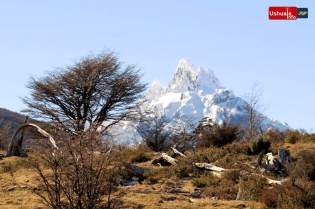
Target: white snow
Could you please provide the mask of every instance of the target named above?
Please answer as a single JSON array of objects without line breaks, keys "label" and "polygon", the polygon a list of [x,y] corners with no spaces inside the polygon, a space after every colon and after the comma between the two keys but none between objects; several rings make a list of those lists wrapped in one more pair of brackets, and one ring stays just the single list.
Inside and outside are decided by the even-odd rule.
[{"label": "white snow", "polygon": [[[232,124],[236,124],[244,120],[244,116],[246,116],[247,106],[248,104],[242,98],[235,96],[232,90],[222,87],[219,80],[215,77],[214,72],[208,69],[204,70],[200,67],[196,70],[194,70],[191,64],[186,59],[181,59],[175,71],[174,75],[169,82],[168,87],[163,87],[158,80],[155,80],[149,87],[144,97],[147,101],[140,108],[142,112],[155,109],[160,116],[164,116],[170,119],[170,126],[178,123],[178,121],[185,117],[193,117],[196,124],[204,117],[209,117],[215,122],[221,124],[224,120]],[[137,134],[136,129],[137,124],[132,124],[128,122],[123,124],[123,131],[118,131],[122,127],[117,127],[116,133],[118,134],[125,135],[118,141],[124,141],[128,143],[136,143],[142,140],[139,134]],[[286,123],[273,119],[266,118],[263,122],[263,127],[266,131],[270,127],[274,127],[280,129],[280,131],[290,128]]]}]

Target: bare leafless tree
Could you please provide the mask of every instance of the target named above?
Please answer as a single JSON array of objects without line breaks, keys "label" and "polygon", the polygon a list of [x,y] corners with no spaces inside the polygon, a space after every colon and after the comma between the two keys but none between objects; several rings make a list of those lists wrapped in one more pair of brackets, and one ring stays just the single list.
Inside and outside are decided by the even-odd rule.
[{"label": "bare leafless tree", "polygon": [[196,117],[194,116],[183,116],[178,120],[176,120],[174,125],[173,126],[173,141],[175,148],[179,151],[183,152],[187,149],[192,149],[194,150],[196,143],[196,133],[195,135],[194,131],[196,128]]},{"label": "bare leafless tree", "polygon": [[[68,138],[59,139],[58,150],[53,147],[47,140],[40,141],[41,146],[35,148],[34,152],[41,157],[42,161],[30,161],[33,165],[40,178],[40,185],[33,189],[35,193],[42,198],[43,202],[50,208],[68,208],[79,209],[84,208],[88,209],[99,208],[115,208],[116,204],[120,201],[122,193],[118,192],[118,180],[123,168],[118,151],[113,149],[113,145],[106,141],[99,141],[101,135],[92,129],[82,132],[77,132],[77,140],[72,140]],[[42,167],[43,161],[48,167]]]},{"label": "bare leafless tree", "polygon": [[157,113],[156,109],[154,112],[153,110],[153,116],[149,116],[142,120],[138,126],[137,129],[138,132],[143,139],[145,144],[151,149],[155,151],[165,151],[169,149],[171,147],[172,143],[171,138],[172,140],[172,134],[170,130],[166,128],[169,125],[170,119]]},{"label": "bare leafless tree", "polygon": [[[140,82],[141,76],[134,65],[130,65],[124,66],[118,59],[117,54],[109,51],[105,51],[97,55],[92,54],[69,66],[63,69],[58,69],[48,72],[47,76],[37,79],[33,77],[29,79],[27,86],[31,91],[31,96],[22,98],[23,102],[29,107],[22,112],[29,113],[31,117],[47,121],[64,130],[70,133],[75,133],[86,129],[92,123],[100,125],[103,124],[103,130],[105,131],[111,126],[118,123],[122,120],[127,120],[135,118],[136,109],[135,106],[146,86]],[[105,120],[107,122],[104,127]]]},{"label": "bare leafless tree", "polygon": [[251,89],[250,93],[244,95],[244,98],[247,103],[247,112],[246,117],[244,123],[245,137],[248,141],[249,140],[253,139],[259,132],[263,133],[262,123],[265,118],[266,117],[262,114],[268,109],[268,105],[264,105],[262,102],[262,98],[264,90],[260,85],[259,81],[255,81]]},{"label": "bare leafless tree", "polygon": [[9,137],[9,133],[11,128],[11,123],[9,123],[3,124],[3,119],[0,119],[0,126],[1,124],[0,133],[0,150],[5,150],[6,148],[7,142]]}]

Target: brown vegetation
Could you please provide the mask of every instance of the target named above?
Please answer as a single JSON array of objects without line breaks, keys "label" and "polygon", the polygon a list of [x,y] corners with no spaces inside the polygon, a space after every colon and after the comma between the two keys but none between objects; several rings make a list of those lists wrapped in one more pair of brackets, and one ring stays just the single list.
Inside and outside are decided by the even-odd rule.
[{"label": "brown vegetation", "polygon": [[27,86],[31,91],[31,97],[23,97],[23,102],[27,105],[28,109],[22,110],[32,117],[49,122],[51,126],[58,130],[62,130],[68,133],[75,135],[77,131],[82,131],[91,124],[97,124],[96,128],[103,127],[101,131],[106,132],[109,128],[123,120],[139,119],[136,108],[136,104],[142,93],[146,88],[146,84],[141,84],[141,76],[135,65],[129,65],[125,66],[118,60],[118,56],[114,53],[109,51],[105,51],[99,54],[87,56],[64,69],[59,69],[48,72],[48,75],[39,79],[31,78]]},{"label": "brown vegetation", "polygon": [[[255,85],[250,96],[249,121],[245,128],[223,122],[220,126],[204,118],[194,132],[188,123],[177,130],[166,129],[167,123],[161,116],[150,120],[141,118],[137,111],[137,102],[146,86],[140,82],[141,76],[134,66],[123,67],[114,53],[104,52],[98,55],[89,55],[70,67],[49,72],[47,76],[39,79],[31,78],[28,86],[31,90],[31,96],[23,99],[29,108],[24,110],[36,118],[45,119],[43,135],[36,135],[37,144],[30,149],[27,158],[4,158],[4,152],[0,156],[0,206],[7,208],[71,208],[75,209],[114,208],[315,208],[315,196],[315,134],[309,134],[304,131],[288,131],[282,134],[277,130],[270,130],[263,134],[261,128],[261,115],[256,113],[260,106],[259,101],[262,91],[255,91]],[[141,120],[139,130],[144,137],[144,143],[135,149],[111,143],[114,138],[108,129],[124,120]],[[292,160],[275,168],[264,170],[263,175],[261,171],[263,152],[276,152],[280,147],[291,150]],[[9,123],[0,130],[0,147],[8,134]],[[57,146],[42,137],[44,136],[57,141]],[[26,135],[34,134],[31,130],[27,130]],[[275,182],[283,184],[274,186]],[[157,158],[169,163],[163,163]],[[169,153],[155,153],[162,151]],[[256,155],[260,153],[258,161]]]},{"label": "brown vegetation", "polygon": [[[89,140],[82,143],[83,147],[79,148],[78,144],[72,143],[64,146],[64,153],[69,153],[75,149],[76,155],[63,154],[53,156],[51,152],[29,153],[29,158],[7,158],[0,161],[1,183],[2,192],[7,195],[0,197],[8,208],[15,206],[43,207],[44,205],[32,192],[44,194],[45,188],[45,178],[52,185],[62,180],[69,185],[72,179],[75,180],[77,170],[90,174],[91,182],[90,186],[97,188],[92,182],[108,187],[107,182],[113,182],[112,192],[115,202],[121,202],[115,207],[132,208],[177,208],[236,208],[240,207],[247,208],[280,208],[284,206],[292,208],[314,208],[314,183],[313,176],[314,170],[313,153],[315,153],[315,142],[297,142],[293,144],[284,144],[285,149],[289,147],[294,158],[293,164],[288,169],[289,179],[281,185],[273,185],[271,189],[265,178],[258,175],[249,175],[245,181],[240,181],[240,172],[254,172],[245,162],[255,161],[257,156],[250,153],[250,143],[233,143],[220,147],[207,148],[194,153],[186,153],[187,158],[177,157],[178,166],[158,167],[149,164],[155,154],[146,148],[132,149],[124,147],[115,147],[111,156],[107,156],[104,162],[102,155],[91,155],[92,150],[86,150],[87,147],[93,147],[96,152],[101,146],[95,142],[95,147],[90,144],[93,140]],[[130,163],[143,162],[138,165],[154,169],[145,173],[143,183],[128,187],[116,185],[117,180],[105,178],[105,174],[111,173],[112,169],[122,161]],[[206,171],[201,171],[193,167],[192,162],[203,162],[214,163],[215,165],[230,169],[218,177]],[[104,178],[98,181],[92,177],[98,168],[105,168]],[[28,194],[27,200],[32,199],[36,204],[27,203],[25,198],[12,199],[8,194]],[[243,192],[243,198],[250,201],[234,201],[240,187]],[[106,206],[108,192],[104,192],[98,204]],[[66,196],[61,196],[60,201],[69,208],[69,202]],[[24,185],[28,188],[17,187],[14,191],[7,191],[7,189],[15,185]],[[192,197],[190,193],[195,193],[201,191],[199,198]],[[87,172],[91,162],[95,162],[91,173]],[[269,173],[267,177],[280,180],[276,175]],[[90,188],[88,182],[81,182],[84,188]],[[123,174],[124,170],[118,169],[115,175],[118,179],[118,172]],[[72,191],[76,201],[70,200],[78,203],[77,195]],[[65,174],[57,172],[60,168]],[[100,151],[100,153],[106,154],[108,152]],[[69,188],[74,188],[75,183]],[[81,194],[87,194],[83,190]],[[81,208],[88,208],[86,205]],[[41,173],[46,177],[40,176]],[[93,161],[89,161],[92,157]]]}]

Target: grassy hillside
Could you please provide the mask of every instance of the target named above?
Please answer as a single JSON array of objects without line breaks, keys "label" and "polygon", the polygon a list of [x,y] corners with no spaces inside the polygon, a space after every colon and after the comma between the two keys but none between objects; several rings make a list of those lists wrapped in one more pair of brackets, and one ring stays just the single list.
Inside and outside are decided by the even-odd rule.
[{"label": "grassy hillside", "polygon": [[[116,207],[123,208],[191,208],[195,209],[200,208],[259,208],[262,204],[254,202],[238,201],[212,200],[208,198],[193,199],[194,203],[190,201],[191,197],[187,194],[181,194],[171,193],[166,190],[167,186],[173,185],[186,191],[193,192],[196,187],[192,183],[191,179],[178,179],[174,176],[169,179],[161,178],[159,181],[153,184],[146,180],[143,184],[139,184],[132,186],[122,186],[119,188],[125,192],[125,194],[122,198],[123,204]],[[15,209],[34,209],[47,208],[39,197],[32,192],[33,189],[38,187],[38,183],[40,179],[32,167],[28,160],[34,160],[39,157],[30,154],[28,158],[11,157],[0,160],[0,208]],[[158,170],[160,168],[153,166],[148,162],[145,162],[138,165],[154,168]],[[4,152],[0,152],[0,156],[4,154]]]},{"label": "grassy hillside", "polygon": [[[153,166],[152,162],[161,154],[151,150],[145,146],[141,146],[136,149],[120,146],[110,147],[111,152],[107,151],[95,153],[87,148],[91,146],[98,148],[99,145],[92,143],[90,137],[78,142],[80,149],[72,140],[70,144],[64,144],[57,152],[50,146],[46,146],[42,149],[34,146],[30,151],[27,158],[13,157],[4,158],[4,151],[0,152],[0,208],[47,208],[42,199],[35,192],[48,197],[43,183],[43,175],[49,183],[54,181],[56,174],[60,175],[57,180],[76,185],[76,181],[67,181],[71,178],[82,175],[81,183],[88,183],[97,180],[94,172],[104,170],[106,175],[112,173],[117,177],[110,178],[113,185],[119,189],[111,192],[111,197],[116,197],[117,205],[113,208],[259,208],[315,208],[315,135],[292,130],[285,133],[280,133],[276,130],[258,136],[247,142],[231,142],[223,145],[217,141],[216,135],[210,135],[202,140],[212,140],[209,146],[200,147],[196,150],[186,150],[184,153],[186,157],[180,156],[174,157],[177,161],[172,166],[162,163]],[[271,152],[277,157],[279,148],[290,150],[291,158],[286,167],[278,167],[273,170],[264,172],[263,167],[251,168],[252,162],[258,162],[258,154],[263,150]],[[206,163],[223,168],[223,172],[217,173],[198,168],[195,163]],[[127,180],[137,180],[141,183],[133,185],[118,184],[120,178]],[[106,204],[108,194],[104,194],[99,204]],[[107,166],[99,167],[102,162],[107,160],[111,163]],[[241,200],[235,200],[241,189],[242,195]],[[34,168],[41,168],[41,177]],[[170,157],[174,153],[168,149],[167,153]],[[67,202],[66,197],[62,195],[61,201]],[[44,161],[42,156],[52,160]],[[101,185],[107,185],[107,179]],[[72,154],[81,152],[78,156]],[[145,172],[138,171],[144,168]],[[221,132],[221,136],[227,136]],[[74,189],[71,185],[68,189]],[[85,177],[89,174],[89,179]]]}]

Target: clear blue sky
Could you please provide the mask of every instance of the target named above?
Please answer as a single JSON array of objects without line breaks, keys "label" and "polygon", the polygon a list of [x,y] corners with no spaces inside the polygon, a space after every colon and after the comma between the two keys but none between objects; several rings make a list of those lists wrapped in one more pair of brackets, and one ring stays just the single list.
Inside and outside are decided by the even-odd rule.
[{"label": "clear blue sky", "polygon": [[[46,0],[28,1],[2,0],[0,6],[0,106],[17,112],[25,107],[19,97],[27,96],[29,92],[25,85],[31,75],[38,77],[57,67],[64,67],[85,56],[91,52],[96,54],[107,48],[114,50],[120,54],[120,60],[128,64],[136,64],[145,74],[143,81],[149,83],[158,78],[164,86],[170,80],[180,59],[184,58],[189,59],[194,66],[212,69],[224,87],[232,89],[238,97],[250,91],[254,81],[259,81],[265,90],[262,102],[269,105],[269,109],[265,112],[267,116],[286,122],[294,128],[315,129],[315,4],[313,0],[306,1],[300,0],[249,1],[235,0],[216,1],[204,0],[98,0]],[[310,18],[293,21],[272,21],[268,19],[268,6],[287,6],[308,7]]]}]

